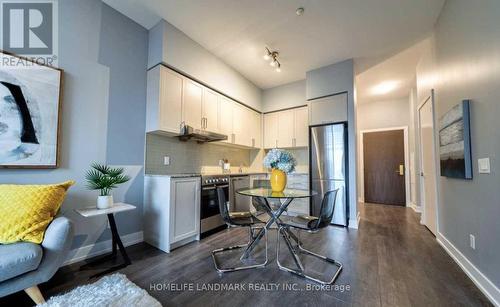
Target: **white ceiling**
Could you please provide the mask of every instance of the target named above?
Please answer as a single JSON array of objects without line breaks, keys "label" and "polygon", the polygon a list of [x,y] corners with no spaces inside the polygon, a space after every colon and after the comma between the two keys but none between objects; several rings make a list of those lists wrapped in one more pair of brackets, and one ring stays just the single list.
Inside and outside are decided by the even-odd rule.
[{"label": "white ceiling", "polygon": [[[369,102],[387,100],[408,97],[410,90],[415,84],[415,76],[417,64],[425,48],[430,48],[428,38],[403,51],[369,68],[356,76],[357,102],[361,104]],[[379,93],[378,89],[383,89],[384,85],[392,85],[393,89],[388,88],[388,93]]]},{"label": "white ceiling", "polygon": [[[258,86],[265,89],[305,78],[306,71],[350,58],[364,58],[379,57],[402,49],[422,39],[431,31],[445,0],[209,0],[102,0],[145,27],[149,29],[162,18],[171,23],[235,69]],[[262,58],[265,46],[280,51],[281,73],[276,73]],[[306,12],[301,16],[295,15],[295,9],[302,6]]]}]

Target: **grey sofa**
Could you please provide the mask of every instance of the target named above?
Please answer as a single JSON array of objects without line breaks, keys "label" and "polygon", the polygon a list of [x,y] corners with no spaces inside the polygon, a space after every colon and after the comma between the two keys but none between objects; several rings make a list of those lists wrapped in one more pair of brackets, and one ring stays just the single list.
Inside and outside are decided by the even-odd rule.
[{"label": "grey sofa", "polygon": [[38,284],[48,281],[56,272],[65,260],[71,245],[73,237],[73,226],[71,221],[65,217],[56,217],[49,225],[46,231],[44,239],[41,245],[37,244],[24,242],[4,245],[0,245],[0,297],[23,290],[38,304],[43,302],[44,300],[38,288]]}]

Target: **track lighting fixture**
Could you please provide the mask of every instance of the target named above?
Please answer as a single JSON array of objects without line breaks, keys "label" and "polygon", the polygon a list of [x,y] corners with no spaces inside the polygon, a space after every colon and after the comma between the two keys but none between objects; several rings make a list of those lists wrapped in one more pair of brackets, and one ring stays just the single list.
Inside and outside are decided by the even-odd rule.
[{"label": "track lighting fixture", "polygon": [[277,51],[272,51],[268,49],[270,48],[265,47],[265,50],[266,52],[263,57],[264,60],[269,61],[270,59],[270,61],[269,65],[272,67],[276,67],[275,70],[277,72],[281,72],[281,65],[278,59],[279,55],[279,52]]}]

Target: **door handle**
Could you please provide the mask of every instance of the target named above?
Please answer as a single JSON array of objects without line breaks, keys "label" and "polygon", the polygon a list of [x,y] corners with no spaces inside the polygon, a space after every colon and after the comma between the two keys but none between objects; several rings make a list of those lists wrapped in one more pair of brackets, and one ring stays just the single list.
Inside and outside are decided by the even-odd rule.
[{"label": "door handle", "polygon": [[399,167],[400,168],[395,171],[398,175],[403,176],[404,174],[404,165],[402,164],[400,164]]}]

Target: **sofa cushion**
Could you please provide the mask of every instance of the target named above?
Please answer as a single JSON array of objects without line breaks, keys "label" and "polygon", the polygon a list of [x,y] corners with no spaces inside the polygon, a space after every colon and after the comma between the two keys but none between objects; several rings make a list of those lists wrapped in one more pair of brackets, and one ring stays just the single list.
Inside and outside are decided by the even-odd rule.
[{"label": "sofa cushion", "polygon": [[43,240],[46,229],[57,213],[65,197],[67,189],[74,184],[74,181],[68,181],[59,184],[45,185],[24,185],[0,184],[0,243],[30,242],[40,244]]},{"label": "sofa cushion", "polygon": [[37,244],[25,242],[17,243],[12,244],[0,245],[0,282],[20,275],[33,270],[37,269],[41,261],[43,252],[41,246]]}]

